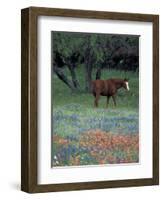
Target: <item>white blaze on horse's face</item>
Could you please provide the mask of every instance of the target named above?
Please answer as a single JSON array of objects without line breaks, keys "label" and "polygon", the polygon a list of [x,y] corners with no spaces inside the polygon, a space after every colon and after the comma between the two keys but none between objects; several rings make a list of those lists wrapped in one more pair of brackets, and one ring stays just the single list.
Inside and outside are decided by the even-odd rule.
[{"label": "white blaze on horse's face", "polygon": [[129,92],[129,86],[128,82],[124,82],[126,83],[126,87]]}]

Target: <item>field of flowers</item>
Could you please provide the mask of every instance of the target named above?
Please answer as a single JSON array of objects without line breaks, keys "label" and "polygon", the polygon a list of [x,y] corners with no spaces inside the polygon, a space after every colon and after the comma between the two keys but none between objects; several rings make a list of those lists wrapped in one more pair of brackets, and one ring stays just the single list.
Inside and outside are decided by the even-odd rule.
[{"label": "field of flowers", "polygon": [[80,105],[75,104],[71,104],[62,107],[62,109],[60,108],[54,109],[53,124],[53,128],[54,132],[53,137],[53,161],[52,165],[56,166],[89,165],[104,164],[127,163],[133,163],[138,162],[139,158],[139,149],[138,120],[138,116],[135,112],[123,110],[119,111],[115,109],[90,109]]},{"label": "field of flowers", "polygon": [[80,136],[78,140],[72,137],[66,137],[64,138],[60,136],[54,135],[53,138],[54,146],[54,150],[55,154],[53,156],[53,166],[68,166],[87,165],[108,164],[131,163],[136,163],[139,159],[138,155],[139,149],[139,141],[138,134],[126,135],[117,134],[115,135],[111,133],[98,130],[91,130],[84,133]]},{"label": "field of flowers", "polygon": [[[63,83],[54,76],[53,101],[52,131],[53,129],[52,138],[52,167],[61,166],[70,166],[89,165],[108,164],[131,163],[139,162],[139,130],[138,91],[138,77],[134,74],[129,74],[131,78],[130,89],[131,91],[127,93],[126,91],[122,90],[118,92],[117,99],[117,106],[115,109],[111,101],[108,109],[105,108],[106,98],[101,97],[99,104],[99,108],[94,108],[93,103],[94,97],[90,94],[81,93],[79,94],[74,94],[69,91]],[[118,77],[122,74],[113,73]]]}]

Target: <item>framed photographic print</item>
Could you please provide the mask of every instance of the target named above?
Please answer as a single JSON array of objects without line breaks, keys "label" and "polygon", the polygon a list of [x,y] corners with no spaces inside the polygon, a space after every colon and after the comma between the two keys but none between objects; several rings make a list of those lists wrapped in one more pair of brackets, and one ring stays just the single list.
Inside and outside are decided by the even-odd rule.
[{"label": "framed photographic print", "polygon": [[31,193],[74,190],[137,186],[159,185],[159,179],[159,15],[126,13],[48,8],[30,7],[21,10],[21,45],[22,51],[21,58],[22,62],[21,83],[22,104],[21,141],[21,190]]}]

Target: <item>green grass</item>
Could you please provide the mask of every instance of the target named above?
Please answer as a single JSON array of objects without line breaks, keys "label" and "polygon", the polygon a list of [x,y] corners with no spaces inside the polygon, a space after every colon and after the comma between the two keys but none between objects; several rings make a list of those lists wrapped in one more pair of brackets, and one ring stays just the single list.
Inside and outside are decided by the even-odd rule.
[{"label": "green grass", "polygon": [[[133,110],[137,110],[139,105],[139,90],[138,73],[113,70],[103,70],[101,79],[118,78],[124,78],[126,77],[130,79],[129,82],[130,91],[126,91],[123,88],[118,91],[116,100],[117,102],[117,108],[115,109],[127,109],[128,111]],[[82,91],[78,93],[73,93],[55,74],[53,77],[52,83],[53,89],[53,98],[52,96],[53,101],[52,103],[54,107],[55,108],[63,106],[67,104],[73,104],[71,103],[79,104],[85,107],[86,108],[93,108],[94,97],[91,94],[83,92]],[[77,69],[77,73],[78,77],[81,87],[82,90],[84,90],[85,84],[83,67]],[[105,108],[106,106],[106,97],[101,96],[99,102],[99,108]],[[113,102],[111,98],[110,101],[110,108],[113,108]],[[68,71],[65,73],[68,74],[70,79],[71,78]],[[93,71],[93,77],[95,77],[95,73]]]},{"label": "green grass", "polygon": [[[110,99],[109,107],[106,110],[106,97],[100,97],[99,106],[98,108],[94,108],[94,97],[92,94],[83,92],[85,86],[84,81],[84,72],[82,67],[78,68],[77,72],[82,90],[81,92],[72,92],[55,74],[53,77],[53,96],[52,100],[53,110],[53,133],[57,134],[61,136],[72,136],[78,137],[80,133],[92,129],[101,129],[105,131],[110,131],[114,132],[127,133],[138,132],[138,114],[139,92],[138,73],[130,72],[126,72],[114,70],[103,70],[101,79],[118,78],[124,78],[126,77],[130,79],[129,83],[130,91],[127,91],[123,88],[118,91],[117,96],[117,105],[118,106],[114,107],[112,99]],[[93,73],[93,78],[95,75]],[[68,74],[69,72],[65,72]]]}]

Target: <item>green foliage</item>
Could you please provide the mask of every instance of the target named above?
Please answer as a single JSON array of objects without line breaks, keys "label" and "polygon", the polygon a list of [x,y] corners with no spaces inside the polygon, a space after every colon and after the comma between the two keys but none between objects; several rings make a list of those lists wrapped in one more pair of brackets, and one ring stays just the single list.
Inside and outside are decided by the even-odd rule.
[{"label": "green foliage", "polygon": [[[96,67],[97,64],[100,64],[105,63],[106,67],[108,65],[107,61],[108,59],[112,59],[112,55],[116,52],[118,48],[123,47],[125,52],[126,53],[130,53],[130,51],[133,47],[135,48],[135,52],[138,52],[139,44],[138,36],[116,35],[102,34],[98,34],[92,33],[94,34],[84,33],[80,33],[60,32],[52,32],[52,38],[53,52],[57,51],[62,57],[63,58],[70,58],[73,53],[78,52],[80,53],[80,57],[81,57],[85,58],[89,51],[94,66],[92,67]],[[55,53],[54,52],[53,57],[55,57]]]},{"label": "green foliage", "polygon": [[[93,74],[91,73],[96,73],[96,79],[100,79],[101,75],[101,71],[104,69],[115,69],[133,71],[139,71],[139,41],[138,36],[102,34],[92,33],[53,32],[52,33],[52,58],[53,70],[56,74],[70,89],[70,90],[81,91],[81,88],[79,82],[79,77],[76,72],[76,69],[82,64],[85,70],[83,75],[85,83],[84,86],[86,92],[91,91],[91,83]],[[65,71],[67,67],[70,72],[69,78],[67,77]],[[96,68],[96,72],[94,71]]]}]

